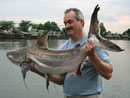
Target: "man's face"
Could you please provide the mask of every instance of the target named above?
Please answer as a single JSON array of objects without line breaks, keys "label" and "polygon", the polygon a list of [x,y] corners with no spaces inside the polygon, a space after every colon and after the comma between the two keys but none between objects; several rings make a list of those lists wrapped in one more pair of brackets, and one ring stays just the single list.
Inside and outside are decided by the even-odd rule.
[{"label": "man's face", "polygon": [[82,21],[78,21],[75,17],[75,13],[73,11],[69,11],[71,12],[66,13],[64,17],[64,20],[65,28],[67,32],[70,36],[73,36],[74,34],[81,33],[82,23]]}]

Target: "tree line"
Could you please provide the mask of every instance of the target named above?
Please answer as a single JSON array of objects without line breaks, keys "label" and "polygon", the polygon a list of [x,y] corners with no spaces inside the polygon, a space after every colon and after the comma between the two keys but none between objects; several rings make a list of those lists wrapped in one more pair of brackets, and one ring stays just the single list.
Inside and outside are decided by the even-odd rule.
[{"label": "tree line", "polygon": [[[68,36],[66,31],[65,28],[61,28],[60,30],[60,28],[57,24],[56,22],[52,22],[48,21],[44,23],[39,23],[41,24],[32,23],[31,21],[27,21],[23,20],[18,24],[18,27],[16,27],[16,23],[13,21],[0,21],[0,30],[5,31],[11,31],[15,29],[18,29],[25,32],[29,32],[30,29],[43,30],[50,30],[60,33],[64,38],[68,38],[70,36]],[[113,33],[111,31],[107,31],[103,23],[100,23],[100,35],[105,38],[106,38],[107,35],[111,35],[113,38],[116,34],[117,35],[121,38],[122,38],[122,35],[127,34],[128,34],[129,37],[130,35],[130,29],[129,29],[125,31],[121,33],[123,34]]]},{"label": "tree line", "polygon": [[21,21],[16,28],[16,23],[13,21],[0,21],[0,30],[5,31],[11,31],[15,29],[18,29],[24,32],[28,32],[32,29],[41,30],[49,30],[54,31],[61,34],[62,36],[63,37],[68,38],[69,36],[68,37],[66,30],[65,32],[65,28],[60,29],[60,28],[57,24],[56,22],[52,22],[48,21],[44,23],[40,23],[40,24],[33,23],[30,21],[21,20]]},{"label": "tree line", "polygon": [[115,35],[119,37],[121,39],[123,39],[123,35],[128,35],[130,38],[130,28],[123,32],[121,33],[123,34],[114,33],[110,31],[107,31],[103,23],[100,23],[100,35],[105,38],[106,38],[107,35],[111,35],[111,38],[114,38],[115,36]]}]

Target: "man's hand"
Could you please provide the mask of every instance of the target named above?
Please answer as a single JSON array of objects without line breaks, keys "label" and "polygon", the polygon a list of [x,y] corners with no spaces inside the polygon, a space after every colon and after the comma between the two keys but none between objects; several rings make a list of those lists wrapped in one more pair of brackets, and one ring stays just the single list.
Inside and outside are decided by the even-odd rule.
[{"label": "man's hand", "polygon": [[88,56],[92,56],[95,52],[95,49],[96,47],[94,43],[91,39],[87,39],[86,41],[85,50],[87,52]]},{"label": "man's hand", "polygon": [[113,69],[112,65],[109,64],[101,60],[97,55],[95,51],[96,46],[92,40],[88,39],[89,40],[86,40],[85,50],[89,58],[96,69],[98,73],[106,79],[110,79],[112,76]]},{"label": "man's hand", "polygon": [[28,62],[28,67],[29,65],[30,70],[34,72],[35,68],[33,63],[32,62]]},{"label": "man's hand", "polygon": [[35,67],[33,62],[28,62],[28,66],[29,66],[31,71],[40,75],[41,76],[45,77],[45,74],[38,71]]}]

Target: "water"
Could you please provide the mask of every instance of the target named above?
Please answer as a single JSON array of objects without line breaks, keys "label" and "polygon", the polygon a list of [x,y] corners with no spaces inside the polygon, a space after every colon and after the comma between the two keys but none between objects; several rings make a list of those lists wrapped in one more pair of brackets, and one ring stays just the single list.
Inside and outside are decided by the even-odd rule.
[{"label": "water", "polygon": [[[27,91],[24,85],[20,71],[21,69],[15,65],[14,65],[7,59],[6,54],[7,51],[12,49],[19,48],[23,47],[28,46],[34,45],[36,42],[36,40],[1,40],[0,43],[0,86],[0,98],[63,98],[63,91],[62,86],[54,85],[52,82],[51,85],[49,87],[49,92],[46,90],[45,79],[38,75],[32,72],[28,72],[27,75],[26,82],[29,89],[29,91]],[[114,69],[113,76],[110,80],[105,80],[105,88],[103,92],[103,98],[130,98],[130,81],[129,74],[130,70],[129,61],[128,63],[130,56],[130,41],[113,41],[125,49],[125,50],[126,51],[117,53],[115,52],[109,52],[111,59],[112,60]],[[65,41],[63,40],[49,40],[49,47],[52,48],[56,48]]]},{"label": "water", "polygon": [[102,98],[130,98],[130,80],[129,76],[130,70],[130,62],[129,64],[130,56],[130,41],[117,41],[115,42],[126,50],[123,52],[118,53],[110,52],[109,51],[111,58],[111,59],[113,63],[114,70],[113,75],[111,79],[112,80],[107,81],[106,79],[105,84],[105,89],[103,93],[104,97]]}]

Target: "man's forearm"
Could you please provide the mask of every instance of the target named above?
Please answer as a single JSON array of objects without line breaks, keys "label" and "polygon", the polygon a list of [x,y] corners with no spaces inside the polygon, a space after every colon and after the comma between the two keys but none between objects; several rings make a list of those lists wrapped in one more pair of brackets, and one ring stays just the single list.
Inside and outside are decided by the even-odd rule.
[{"label": "man's forearm", "polygon": [[107,63],[102,61],[96,54],[97,53],[93,53],[93,55],[89,56],[89,57],[92,62],[98,73],[106,79],[110,79],[112,76],[113,69],[112,65],[111,65]]}]

